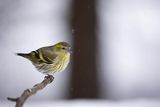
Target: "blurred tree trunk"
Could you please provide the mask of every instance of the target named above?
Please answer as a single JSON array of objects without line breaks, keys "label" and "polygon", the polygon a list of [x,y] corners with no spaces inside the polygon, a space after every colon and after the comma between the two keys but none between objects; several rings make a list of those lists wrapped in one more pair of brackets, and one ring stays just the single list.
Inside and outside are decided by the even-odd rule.
[{"label": "blurred tree trunk", "polygon": [[73,32],[74,51],[73,54],[73,65],[71,77],[71,84],[70,89],[71,87],[70,94],[70,98],[98,98],[98,85],[97,76],[96,57],[96,20],[97,22],[96,15],[95,4],[95,0],[73,0],[72,15],[72,20],[71,20]]}]

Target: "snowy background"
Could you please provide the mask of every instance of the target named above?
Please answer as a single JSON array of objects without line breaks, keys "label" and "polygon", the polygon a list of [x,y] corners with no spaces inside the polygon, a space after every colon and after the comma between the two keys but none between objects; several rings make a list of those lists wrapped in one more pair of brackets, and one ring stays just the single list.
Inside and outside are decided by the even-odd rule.
[{"label": "snowy background", "polygon": [[102,0],[99,4],[99,12],[100,28],[99,37],[101,52],[100,57],[101,75],[106,83],[102,82],[102,92],[105,92],[106,89],[108,93],[102,93],[102,96],[113,99],[144,98],[160,98],[160,64],[160,29],[159,31],[160,25],[160,2],[156,0]]},{"label": "snowy background", "polygon": [[[49,85],[43,90],[32,97],[28,101],[25,105],[25,107],[50,107],[52,106],[61,107],[65,105],[65,107],[72,107],[76,105],[76,107],[83,107],[87,106],[96,107],[107,107],[105,106],[114,107],[160,107],[160,57],[160,5],[160,1],[156,0],[97,0],[98,26],[98,49],[100,53],[97,57],[98,59],[97,65],[100,78],[99,83],[100,95],[103,100],[98,99],[92,100],[87,99],[73,100],[66,100],[66,96],[68,95],[68,85],[70,74],[70,64],[65,73],[56,73],[54,83]],[[41,47],[54,44],[60,41],[66,41],[72,44],[72,33],[73,29],[69,27],[71,0],[0,0],[0,48],[1,52],[0,69],[0,107],[13,107],[14,103],[6,101],[6,97],[17,97],[25,89],[31,87],[42,80],[44,76],[37,71],[30,62],[20,57],[15,56],[14,53],[19,52],[29,52],[38,48]]]},{"label": "snowy background", "polygon": [[[79,107],[160,107],[160,102],[157,100],[146,100],[136,99],[138,100],[134,100],[130,101],[132,100],[120,101],[116,101],[100,100],[77,100],[61,101],[63,100],[59,101],[55,101],[51,102],[50,101],[40,102],[30,102],[26,103],[24,107],[65,107],[63,106],[68,107],[76,107],[74,106]],[[13,103],[4,102],[0,104],[3,107],[13,107]]]}]

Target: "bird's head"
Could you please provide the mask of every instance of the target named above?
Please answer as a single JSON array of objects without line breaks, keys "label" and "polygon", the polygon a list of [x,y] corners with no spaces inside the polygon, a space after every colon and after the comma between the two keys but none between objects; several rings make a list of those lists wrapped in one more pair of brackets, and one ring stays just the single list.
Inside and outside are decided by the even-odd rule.
[{"label": "bird's head", "polygon": [[71,46],[66,42],[60,42],[56,44],[55,43],[55,48],[57,52],[60,52],[63,53],[61,52],[66,53],[71,53]]}]

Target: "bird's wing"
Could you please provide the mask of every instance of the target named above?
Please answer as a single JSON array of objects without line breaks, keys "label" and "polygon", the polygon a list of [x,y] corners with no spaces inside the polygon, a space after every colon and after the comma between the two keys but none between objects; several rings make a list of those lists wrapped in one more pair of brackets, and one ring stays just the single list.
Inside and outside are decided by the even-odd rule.
[{"label": "bird's wing", "polygon": [[41,48],[36,51],[39,53],[39,57],[41,60],[39,61],[43,63],[52,64],[53,63],[57,56],[49,47],[43,47],[45,48]]}]

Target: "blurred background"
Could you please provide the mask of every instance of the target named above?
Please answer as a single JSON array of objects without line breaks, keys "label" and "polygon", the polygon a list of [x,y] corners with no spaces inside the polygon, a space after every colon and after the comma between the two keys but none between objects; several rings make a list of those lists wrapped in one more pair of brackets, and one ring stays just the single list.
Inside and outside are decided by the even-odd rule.
[{"label": "blurred background", "polygon": [[[71,63],[65,71],[61,73],[56,73],[54,82],[28,100],[32,102],[47,101],[53,102],[56,101],[72,101],[69,99],[85,100],[85,104],[88,99],[114,101],[124,101],[141,99],[145,102],[153,101],[152,102],[151,106],[147,104],[143,107],[158,107],[160,103],[153,103],[155,100],[159,102],[160,94],[160,45],[160,20],[160,2],[157,0],[0,0],[0,48],[1,52],[0,69],[0,102],[6,102],[6,97],[19,97],[23,90],[31,87],[35,84],[41,82],[45,78],[43,74],[39,73],[29,61],[14,54],[17,52],[29,52],[44,46],[49,46],[61,41],[69,42],[73,48],[73,53],[71,59]],[[132,107],[133,103],[127,103],[125,107]],[[117,104],[120,105],[115,107],[123,106],[123,104]]]}]

